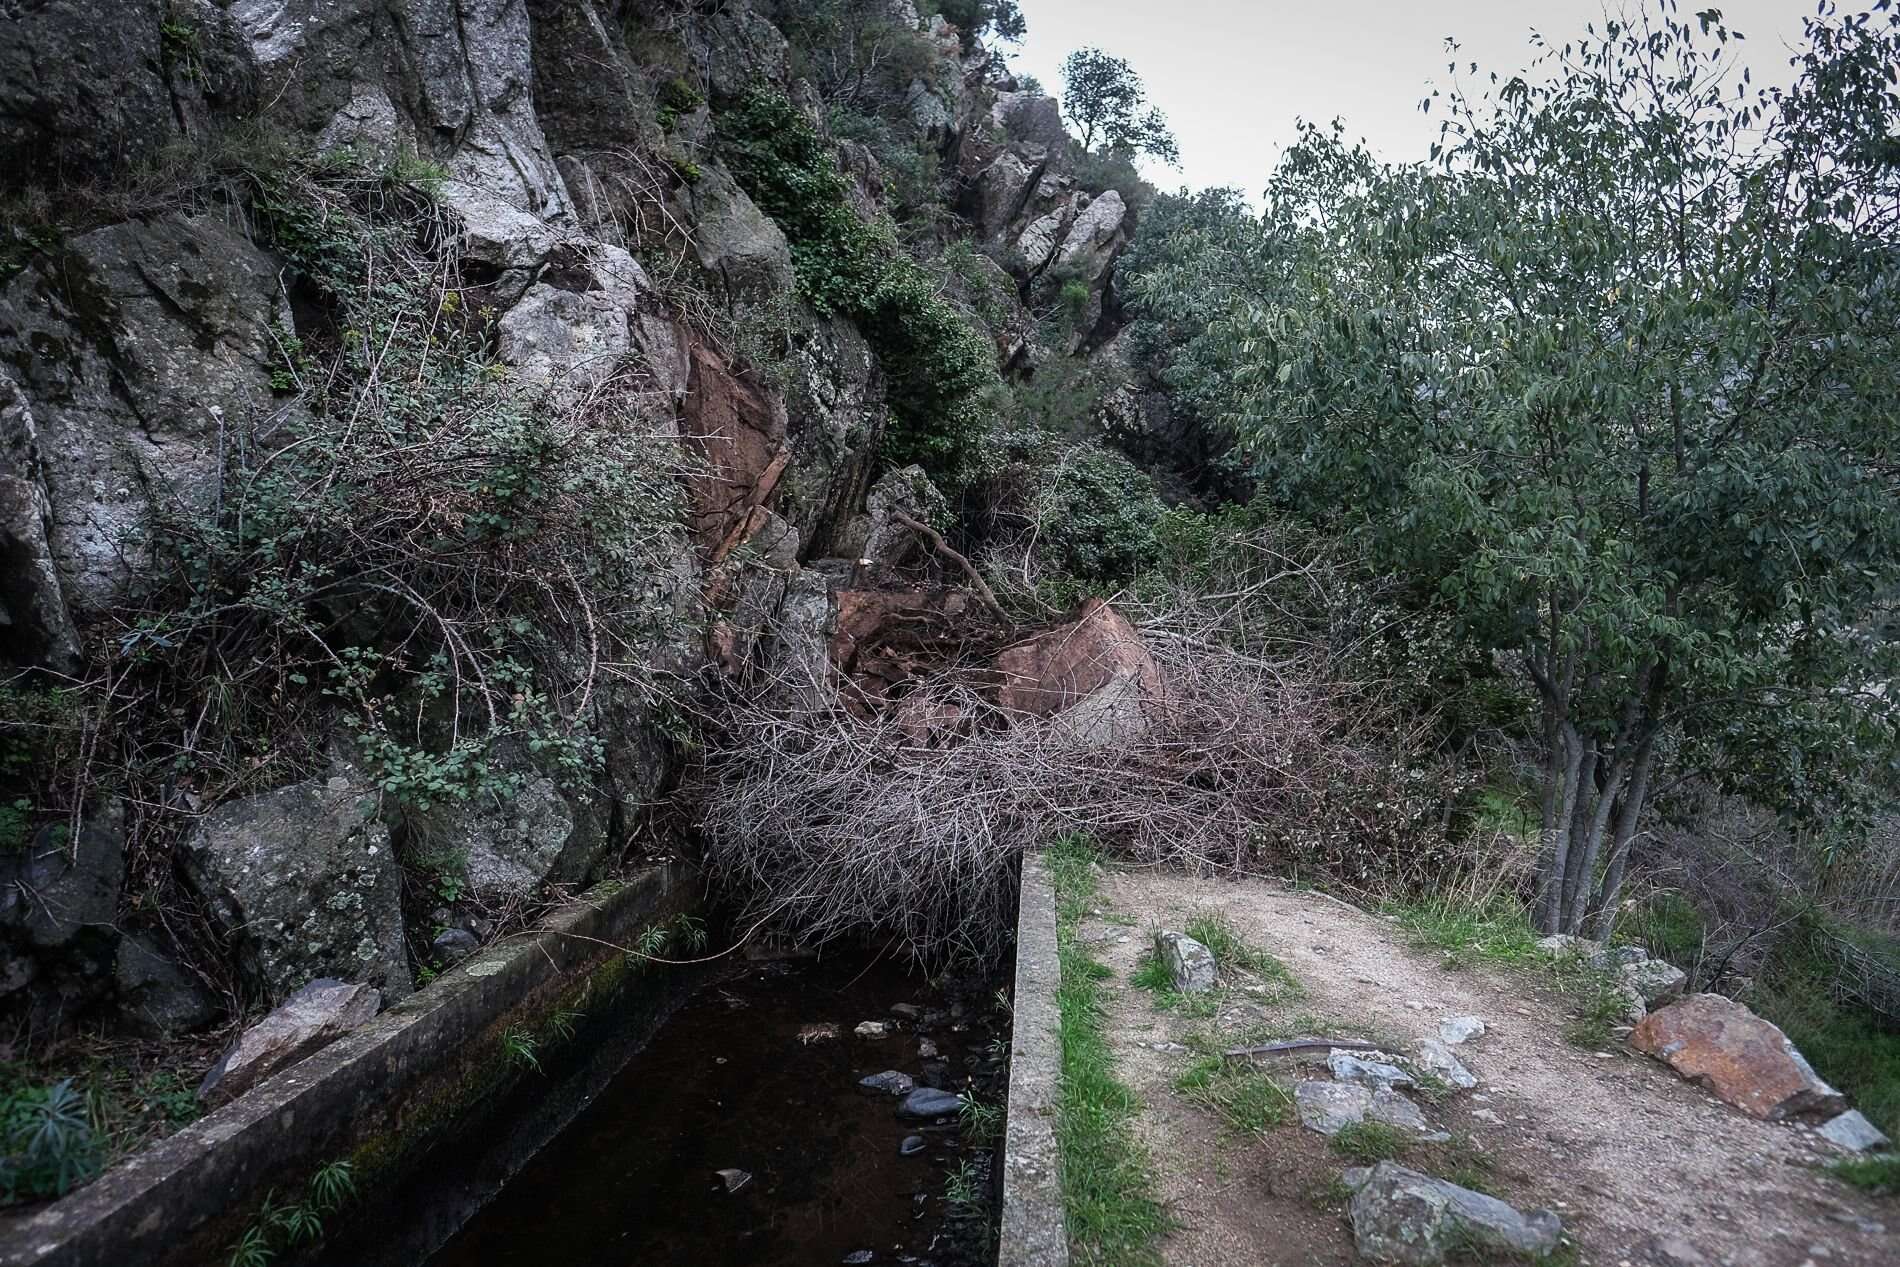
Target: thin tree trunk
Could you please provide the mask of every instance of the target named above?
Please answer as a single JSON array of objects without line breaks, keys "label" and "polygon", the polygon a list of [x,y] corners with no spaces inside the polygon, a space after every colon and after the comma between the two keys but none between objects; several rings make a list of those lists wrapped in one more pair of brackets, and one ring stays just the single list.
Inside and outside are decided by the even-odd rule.
[{"label": "thin tree trunk", "polygon": [[1560,793],[1555,804],[1556,811],[1545,830],[1545,852],[1541,870],[1537,925],[1540,933],[1556,933],[1562,913],[1563,883],[1567,871],[1571,834],[1579,793],[1579,775],[1586,751],[1582,735],[1566,721],[1560,724],[1561,746],[1550,753],[1547,759],[1551,764],[1547,778],[1556,780]]},{"label": "thin tree trunk", "polygon": [[1628,859],[1647,798],[1655,766],[1655,736],[1652,731],[1643,741],[1617,816],[1612,851],[1596,900],[1591,933],[1596,940],[1606,941],[1613,931]]}]

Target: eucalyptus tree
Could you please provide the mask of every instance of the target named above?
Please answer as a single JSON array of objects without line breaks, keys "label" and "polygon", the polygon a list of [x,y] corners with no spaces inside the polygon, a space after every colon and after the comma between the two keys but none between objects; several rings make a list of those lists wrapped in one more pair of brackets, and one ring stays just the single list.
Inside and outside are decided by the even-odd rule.
[{"label": "eucalyptus tree", "polygon": [[1712,9],[1686,15],[1665,0],[1542,51],[1532,71],[1467,90],[1458,79],[1422,104],[1446,115],[1428,161],[1387,166],[1333,130],[1309,127],[1273,174],[1242,289],[1208,292],[1205,264],[1181,260],[1135,279],[1144,303],[1177,321],[1198,308],[1216,336],[1202,354],[1280,504],[1363,537],[1380,560],[1432,591],[1469,637],[1518,670],[1543,719],[1543,848],[1536,918],[1544,932],[1608,928],[1632,844],[1663,770],[1703,766],[1795,808],[1827,802],[1833,775],[1893,753],[1892,647],[1869,633],[1900,574],[1900,162],[1900,29],[1885,0],[1871,13],[1842,15],[1825,5],[1809,22],[1791,88],[1759,91],[1735,54],[1742,38]]}]

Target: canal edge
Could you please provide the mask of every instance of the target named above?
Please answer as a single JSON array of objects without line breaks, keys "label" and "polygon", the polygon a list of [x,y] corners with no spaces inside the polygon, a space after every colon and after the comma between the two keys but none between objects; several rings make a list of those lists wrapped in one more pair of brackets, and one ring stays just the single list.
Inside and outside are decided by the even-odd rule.
[{"label": "canal edge", "polygon": [[1054,890],[1041,852],[1024,852],[1019,901],[998,1261],[999,1267],[1068,1267],[1069,1255],[1055,1128],[1059,1105],[1060,1061],[1057,992],[1060,979]]}]

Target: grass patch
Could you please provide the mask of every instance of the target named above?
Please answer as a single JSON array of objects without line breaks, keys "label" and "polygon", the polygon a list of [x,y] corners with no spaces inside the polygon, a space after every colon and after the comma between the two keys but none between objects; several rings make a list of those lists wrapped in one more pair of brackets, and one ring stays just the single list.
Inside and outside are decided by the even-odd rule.
[{"label": "grass patch", "polygon": [[1206,913],[1187,921],[1181,931],[1210,949],[1221,977],[1217,987],[1189,994],[1176,990],[1170,970],[1152,946],[1144,952],[1130,979],[1131,984],[1153,994],[1156,1009],[1203,1020],[1218,1014],[1223,1004],[1241,993],[1235,973],[1249,973],[1262,987],[1261,991],[1245,990],[1247,996],[1265,1006],[1275,1006],[1304,996],[1304,988],[1279,959],[1247,942],[1224,918]]},{"label": "grass patch", "polygon": [[1835,1162],[1827,1168],[1836,1177],[1854,1186],[1879,1195],[1900,1194],[1900,1154],[1887,1154],[1873,1157],[1848,1159]]},{"label": "grass patch", "polygon": [[1414,903],[1388,904],[1383,911],[1395,917],[1414,945],[1441,953],[1446,969],[1462,969],[1481,963],[1538,970],[1551,977],[1571,1003],[1575,1014],[1565,1030],[1566,1040],[1579,1047],[1599,1049],[1613,1042],[1615,1029],[1627,1023],[1628,1002],[1615,975],[1601,971],[1574,957],[1552,957],[1538,947],[1538,938],[1522,905],[1502,895],[1480,902],[1461,901],[1454,897],[1443,896]]},{"label": "grass patch", "polygon": [[1415,945],[1443,953],[1446,968],[1463,968],[1481,962],[1526,966],[1542,962],[1545,957],[1536,945],[1538,938],[1523,907],[1501,896],[1481,903],[1462,902],[1447,896],[1413,903],[1389,903],[1382,910],[1394,916]]},{"label": "grass patch", "polygon": [[1191,1102],[1211,1110],[1236,1131],[1259,1136],[1290,1119],[1294,1099],[1288,1089],[1258,1070],[1234,1064],[1214,1054],[1197,1057],[1175,1081],[1174,1088]]},{"label": "grass patch", "polygon": [[1900,1137],[1900,1034],[1872,1011],[1841,999],[1835,985],[1841,969],[1829,947],[1841,932],[1810,916],[1776,951],[1749,1001],[1757,1012],[1780,1027],[1822,1076],[1845,1093],[1858,1109],[1890,1136]]},{"label": "grass patch", "polygon": [[1076,1261],[1096,1267],[1154,1267],[1161,1262],[1155,1243],[1171,1224],[1158,1198],[1153,1163],[1134,1136],[1132,1122],[1140,1107],[1137,1097],[1117,1077],[1104,1030],[1101,983],[1111,975],[1075,937],[1076,925],[1087,911],[1095,892],[1096,856],[1082,838],[1070,837],[1056,843],[1045,855],[1057,897],[1060,980],[1058,992],[1061,1081],[1057,1132],[1068,1235]]},{"label": "grass patch", "polygon": [[1369,1165],[1402,1157],[1415,1141],[1414,1137],[1402,1129],[1382,1122],[1364,1121],[1346,1126],[1332,1136],[1330,1143],[1335,1153],[1364,1165]]}]

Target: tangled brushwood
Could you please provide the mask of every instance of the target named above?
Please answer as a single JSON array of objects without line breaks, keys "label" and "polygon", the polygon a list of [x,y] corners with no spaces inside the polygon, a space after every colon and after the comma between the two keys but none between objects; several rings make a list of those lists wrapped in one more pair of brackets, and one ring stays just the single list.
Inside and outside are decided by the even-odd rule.
[{"label": "tangled brushwood", "polygon": [[835,710],[803,710],[764,698],[738,700],[699,777],[707,865],[721,882],[750,898],[750,918],[794,931],[810,945],[857,934],[888,941],[926,964],[994,954],[1013,925],[1014,865],[1020,853],[1070,833],[1084,833],[1121,858],[1200,872],[1247,868],[1290,853],[1406,852],[1437,828],[1441,787],[1401,759],[1405,740],[1370,694],[1332,681],[1311,659],[1276,660],[1223,647],[1188,612],[1152,615],[1140,625],[1164,682],[1139,725],[1082,726],[1071,713],[1044,719],[1008,718],[986,700],[979,678],[953,673],[915,687],[933,701],[932,712],[961,717],[955,742],[919,735],[913,708],[865,721]]}]

